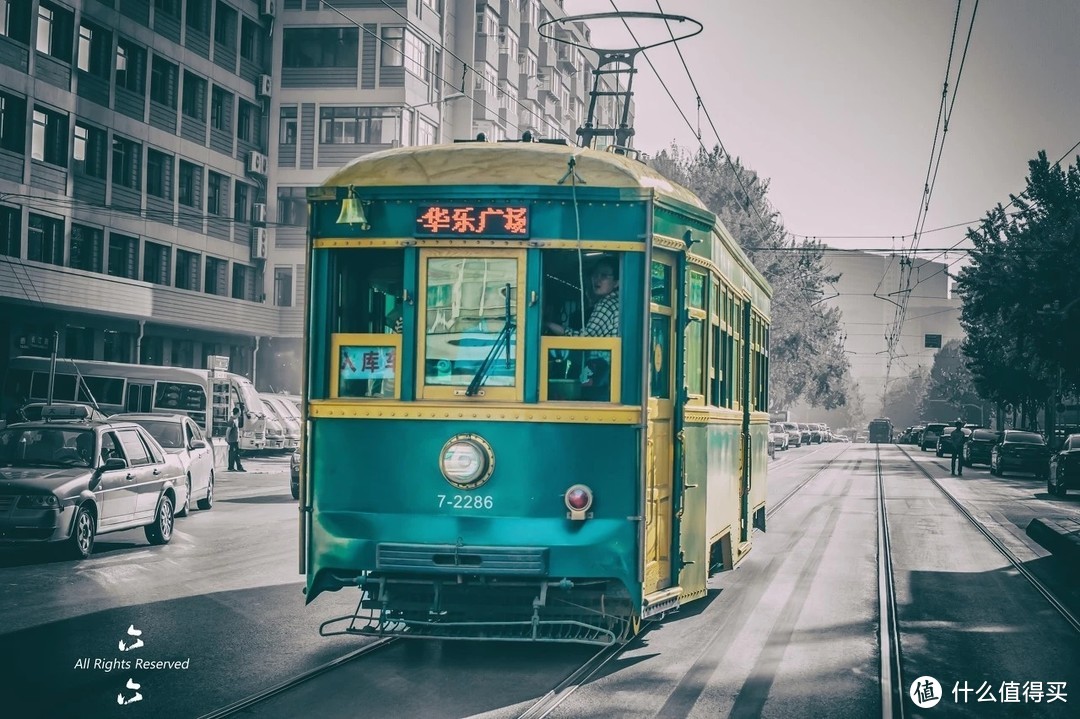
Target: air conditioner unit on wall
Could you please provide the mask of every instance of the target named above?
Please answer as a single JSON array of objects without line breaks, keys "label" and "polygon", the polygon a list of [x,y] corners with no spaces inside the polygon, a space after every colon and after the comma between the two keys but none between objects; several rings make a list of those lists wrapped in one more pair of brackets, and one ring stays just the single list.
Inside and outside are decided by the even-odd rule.
[{"label": "air conditioner unit on wall", "polygon": [[273,86],[273,81],[271,75],[260,75],[256,85],[257,91],[257,96],[260,98],[269,98],[272,96]]},{"label": "air conditioner unit on wall", "polygon": [[251,259],[256,260],[263,260],[267,259],[268,246],[267,235],[267,229],[260,227],[256,227],[251,229]]},{"label": "air conditioner unit on wall", "polygon": [[249,174],[266,176],[268,171],[268,157],[262,153],[256,151],[252,151],[248,153],[247,168],[247,173]]},{"label": "air conditioner unit on wall", "polygon": [[267,205],[264,203],[253,203],[251,220],[254,224],[265,225],[267,220]]},{"label": "air conditioner unit on wall", "polygon": [[261,5],[261,15],[271,17],[276,17],[276,0],[262,0]]}]

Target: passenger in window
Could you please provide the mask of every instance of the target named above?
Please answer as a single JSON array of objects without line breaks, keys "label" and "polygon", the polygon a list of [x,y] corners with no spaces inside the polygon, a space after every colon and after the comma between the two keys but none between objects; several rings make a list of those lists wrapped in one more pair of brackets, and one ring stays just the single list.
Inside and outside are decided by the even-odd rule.
[{"label": "passenger in window", "polygon": [[547,328],[552,334],[562,336],[607,337],[613,337],[619,335],[619,315],[618,270],[616,261],[608,258],[602,258],[594,266],[590,274],[590,285],[594,302],[585,326],[582,330],[571,330],[560,324],[548,321]]}]

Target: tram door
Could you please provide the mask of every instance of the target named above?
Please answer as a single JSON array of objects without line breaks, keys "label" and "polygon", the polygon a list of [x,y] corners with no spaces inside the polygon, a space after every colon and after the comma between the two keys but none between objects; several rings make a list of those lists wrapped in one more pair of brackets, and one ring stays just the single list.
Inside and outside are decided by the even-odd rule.
[{"label": "tram door", "polygon": [[130,380],[127,385],[127,393],[125,405],[127,412],[150,412],[152,409],[152,402],[154,394],[153,382],[143,383],[138,383]]},{"label": "tram door", "polygon": [[651,269],[650,346],[649,356],[650,374],[647,438],[648,460],[645,504],[644,593],[648,594],[670,587],[671,581],[673,452],[673,424],[674,406],[672,385],[674,380],[674,305],[675,301],[673,259],[668,254],[657,251]]}]

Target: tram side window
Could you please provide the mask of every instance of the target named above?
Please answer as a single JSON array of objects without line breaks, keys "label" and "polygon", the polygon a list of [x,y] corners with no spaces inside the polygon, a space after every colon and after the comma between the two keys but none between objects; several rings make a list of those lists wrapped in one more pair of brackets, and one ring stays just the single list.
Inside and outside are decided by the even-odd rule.
[{"label": "tram side window", "polygon": [[334,252],[334,299],[332,353],[334,365],[332,397],[398,397],[397,369],[400,337],[382,342],[366,335],[401,335],[404,331],[404,249],[345,249]]},{"label": "tram side window", "polygon": [[382,334],[402,332],[402,302],[404,279],[404,249],[345,249],[334,252],[334,301],[336,306],[332,316],[335,322],[332,333]]},{"label": "tram side window", "polygon": [[619,401],[618,384],[621,362],[621,345],[619,341],[623,319],[619,288],[622,260],[620,253],[570,250],[545,250],[541,252],[543,305],[542,342],[546,400],[610,402]]}]

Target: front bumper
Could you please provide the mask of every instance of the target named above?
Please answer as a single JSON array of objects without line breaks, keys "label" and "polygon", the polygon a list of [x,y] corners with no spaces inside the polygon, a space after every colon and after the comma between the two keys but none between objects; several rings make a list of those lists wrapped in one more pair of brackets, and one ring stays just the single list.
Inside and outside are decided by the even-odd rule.
[{"label": "front bumper", "polygon": [[20,509],[16,507],[17,499],[12,503],[0,501],[0,544],[27,544],[63,541],[69,538],[75,512],[75,506],[71,505],[57,509]]}]

